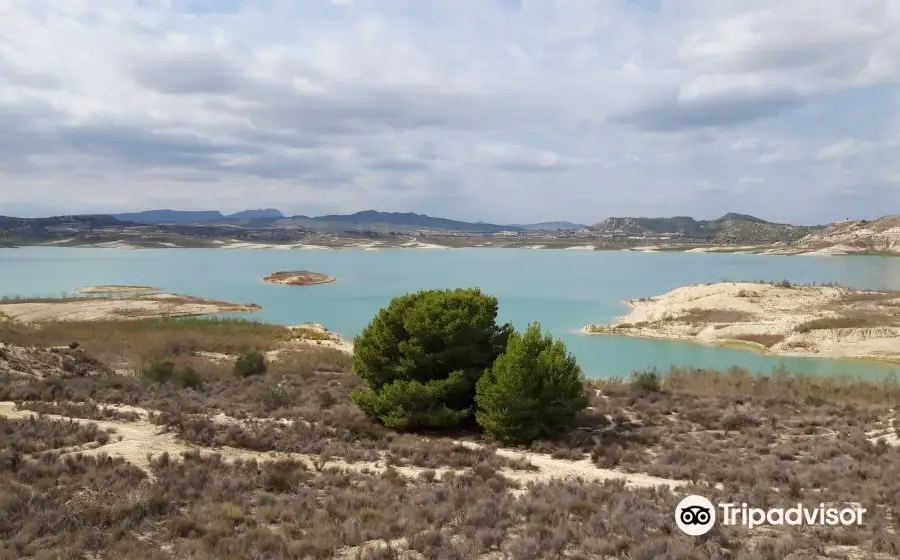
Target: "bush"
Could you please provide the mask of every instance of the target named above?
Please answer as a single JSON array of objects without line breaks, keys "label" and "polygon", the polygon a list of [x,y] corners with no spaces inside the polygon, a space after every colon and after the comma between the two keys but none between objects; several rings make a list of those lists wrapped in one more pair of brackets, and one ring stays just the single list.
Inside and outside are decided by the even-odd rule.
[{"label": "bush", "polygon": [[636,371],[632,372],[629,382],[631,388],[643,393],[658,392],[661,387],[661,375],[655,370],[641,371]]},{"label": "bush", "polygon": [[145,369],[143,373],[144,378],[157,383],[164,383],[170,381],[174,375],[175,371],[175,366],[173,362],[169,361],[165,361],[163,362],[155,362]]},{"label": "bush", "polygon": [[234,374],[239,377],[245,377],[263,374],[267,371],[267,366],[263,355],[260,352],[252,351],[238,357],[234,366]]},{"label": "bush", "polygon": [[531,323],[523,334],[515,333],[510,336],[506,350],[478,382],[476,397],[477,406],[476,421],[490,434],[505,442],[514,443],[529,443],[539,438],[552,435],[558,428],[571,422],[575,415],[588,405],[582,372],[574,357],[567,352],[564,343],[542,332],[539,323]]},{"label": "bush", "polygon": [[352,398],[363,411],[377,418],[388,427],[399,429],[451,427],[474,413],[475,383],[504,349],[512,329],[511,325],[498,326],[496,322],[498,303],[496,298],[483,294],[479,289],[458,289],[454,290],[427,290],[394,298],[373,320],[354,341],[354,366],[357,373],[368,385],[368,389],[354,391]]},{"label": "bush", "polygon": [[337,399],[327,390],[322,390],[318,395],[318,402],[321,409],[329,409],[337,403]]},{"label": "bush", "polygon": [[202,384],[202,380],[199,374],[191,366],[187,366],[176,374],[176,380],[180,386],[184,388],[199,389]]}]

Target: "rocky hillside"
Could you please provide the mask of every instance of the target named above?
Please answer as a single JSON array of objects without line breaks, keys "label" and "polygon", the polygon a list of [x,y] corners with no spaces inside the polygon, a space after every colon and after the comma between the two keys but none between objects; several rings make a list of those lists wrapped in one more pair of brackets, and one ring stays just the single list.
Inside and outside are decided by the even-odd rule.
[{"label": "rocky hillside", "polygon": [[829,225],[820,231],[814,232],[797,241],[793,248],[809,251],[816,251],[832,253],[854,253],[871,252],[900,253],[900,215],[883,216],[873,221],[863,220],[846,220]]},{"label": "rocky hillside", "polygon": [[815,227],[774,223],[744,214],[729,213],[715,220],[698,220],[683,216],[667,218],[609,218],[589,228],[598,233],[623,233],[634,235],[680,234],[687,238],[702,240],[722,244],[759,244],[792,243],[819,229]]}]

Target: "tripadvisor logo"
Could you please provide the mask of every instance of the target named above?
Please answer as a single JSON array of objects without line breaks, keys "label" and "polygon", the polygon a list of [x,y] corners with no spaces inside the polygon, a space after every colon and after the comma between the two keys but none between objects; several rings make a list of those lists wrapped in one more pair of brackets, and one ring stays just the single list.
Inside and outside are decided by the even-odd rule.
[{"label": "tripadvisor logo", "polygon": [[[817,507],[809,508],[800,503],[790,508],[772,508],[766,509],[750,507],[745,503],[722,503],[717,505],[721,512],[721,524],[734,526],[741,525],[750,529],[762,525],[806,525],[815,526],[862,525],[863,515],[867,510],[859,506],[842,508],[828,507],[822,502]],[[707,498],[696,495],[690,495],[683,499],[675,509],[675,521],[681,531],[692,536],[704,535],[712,529],[717,519],[716,506]]]},{"label": "tripadvisor logo", "polygon": [[692,536],[699,536],[705,534],[711,530],[715,524],[716,514],[715,508],[711,502],[706,498],[698,495],[690,495],[685,498],[677,505],[675,518],[677,525],[682,532]]}]

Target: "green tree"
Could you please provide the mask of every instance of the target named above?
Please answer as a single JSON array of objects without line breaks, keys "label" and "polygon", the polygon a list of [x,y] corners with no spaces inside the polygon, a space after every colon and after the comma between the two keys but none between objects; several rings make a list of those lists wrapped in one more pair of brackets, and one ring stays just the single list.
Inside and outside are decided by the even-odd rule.
[{"label": "green tree", "polygon": [[574,357],[568,353],[564,343],[542,332],[539,323],[531,323],[524,333],[514,333],[509,339],[506,350],[478,382],[476,397],[477,407],[476,420],[488,433],[505,442],[514,443],[529,443],[539,438],[551,436],[559,427],[571,422],[576,413],[586,407],[588,403],[583,384],[583,374]]},{"label": "green tree", "polygon": [[452,290],[426,290],[394,298],[372,321],[354,341],[354,369],[367,384],[369,388],[353,392],[352,399],[367,413],[376,417],[389,428],[402,429],[451,427],[474,413],[475,384],[505,347],[513,327],[508,324],[498,326],[496,322],[498,307],[497,299],[471,287]]}]

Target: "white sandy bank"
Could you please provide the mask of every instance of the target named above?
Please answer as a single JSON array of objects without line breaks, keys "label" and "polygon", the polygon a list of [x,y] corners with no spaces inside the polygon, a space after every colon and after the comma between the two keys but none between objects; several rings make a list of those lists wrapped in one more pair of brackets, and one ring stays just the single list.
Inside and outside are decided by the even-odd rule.
[{"label": "white sandy bank", "polygon": [[612,325],[587,325],[583,331],[591,334],[614,334],[669,339],[689,340],[712,344],[740,344],[781,355],[900,360],[900,294],[856,291],[844,288],[817,286],[783,286],[755,283],[717,283],[678,288],[660,296],[626,301],[633,310]]}]

